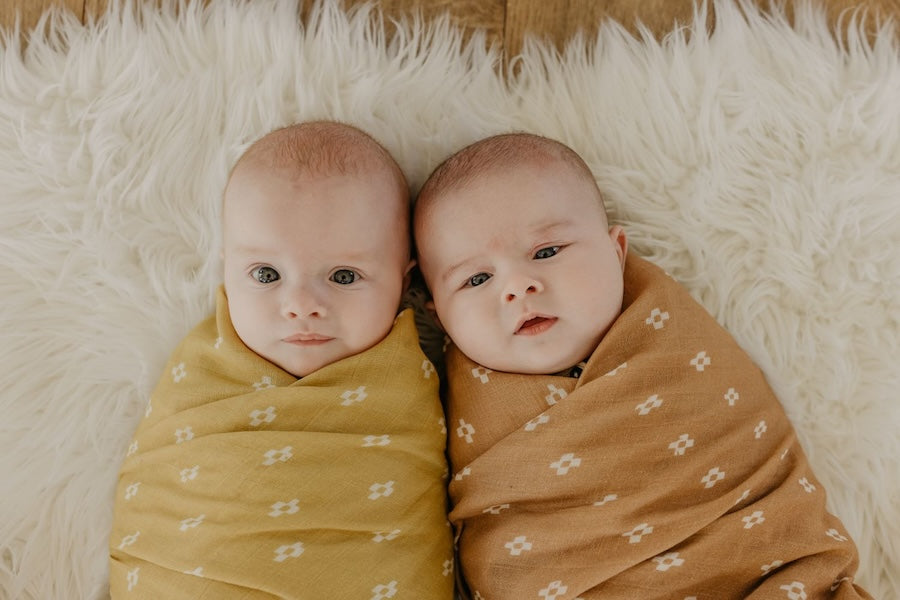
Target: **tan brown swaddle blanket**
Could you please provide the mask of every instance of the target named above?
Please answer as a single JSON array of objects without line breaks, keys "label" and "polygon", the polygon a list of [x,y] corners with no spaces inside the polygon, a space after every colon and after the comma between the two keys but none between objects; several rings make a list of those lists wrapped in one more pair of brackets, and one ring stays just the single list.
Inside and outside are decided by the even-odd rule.
[{"label": "tan brown swaddle blanket", "polygon": [[868,598],[852,581],[858,562],[857,549],[839,520],[825,510],[825,491],[813,474],[792,427],[760,370],[722,327],[678,284],[658,267],[630,256],[626,264],[624,311],[590,357],[580,378],[493,372],[475,364],[453,347],[448,350],[451,519],[456,528],[462,573],[478,600],[520,599],[555,600],[615,598]]}]

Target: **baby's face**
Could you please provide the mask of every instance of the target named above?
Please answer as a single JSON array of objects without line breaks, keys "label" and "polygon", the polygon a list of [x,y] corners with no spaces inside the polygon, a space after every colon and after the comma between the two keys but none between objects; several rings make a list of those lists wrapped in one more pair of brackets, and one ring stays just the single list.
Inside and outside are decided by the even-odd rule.
[{"label": "baby's face", "polygon": [[623,269],[627,246],[624,231],[619,227],[607,229],[605,216],[591,184],[574,177],[567,168],[524,166],[496,172],[442,195],[415,223],[420,265],[433,297],[436,311],[443,328],[460,350],[474,361],[493,370],[521,373],[555,373],[588,357],[621,310],[623,295]]},{"label": "baby's face", "polygon": [[405,199],[398,199],[397,185],[388,173],[322,177],[308,176],[292,177],[249,167],[235,171],[225,193],[224,236],[224,277],[231,318],[237,334],[250,349],[295,376],[302,377],[330,363],[368,349],[388,335],[395,318],[410,266],[408,236],[398,220],[398,206],[405,210]]}]

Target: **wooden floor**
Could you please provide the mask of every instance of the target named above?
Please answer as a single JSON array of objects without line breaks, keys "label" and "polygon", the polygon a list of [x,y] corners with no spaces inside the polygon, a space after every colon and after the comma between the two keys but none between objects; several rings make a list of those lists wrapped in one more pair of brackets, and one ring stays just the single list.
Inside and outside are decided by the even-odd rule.
[{"label": "wooden floor", "polygon": [[[688,21],[692,13],[692,0],[375,0],[389,16],[399,16],[421,10],[426,17],[449,11],[452,22],[464,28],[485,30],[489,42],[502,43],[506,57],[516,56],[528,34],[549,39],[561,47],[579,28],[591,33],[602,19],[611,18],[618,20],[633,31],[636,22],[641,21],[659,37],[671,30],[676,23]],[[21,23],[26,30],[32,27],[44,10],[53,5],[64,6],[83,19],[102,14],[110,0],[0,0],[0,26],[8,26],[15,22],[17,14],[21,15]],[[845,9],[859,7],[867,9],[870,24],[880,17],[891,16],[900,31],[900,0],[809,0],[825,5],[831,22],[836,23]],[[367,0],[344,0],[346,7]],[[771,0],[753,0],[766,7]],[[789,8],[796,0],[784,0]]]}]

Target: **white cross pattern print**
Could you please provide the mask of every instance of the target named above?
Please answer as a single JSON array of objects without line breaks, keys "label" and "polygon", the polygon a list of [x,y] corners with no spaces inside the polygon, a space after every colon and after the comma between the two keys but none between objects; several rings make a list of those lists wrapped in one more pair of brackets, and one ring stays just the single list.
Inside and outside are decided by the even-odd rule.
[{"label": "white cross pattern print", "polygon": [[127,590],[130,591],[136,586],[139,580],[139,572],[140,568],[137,567],[127,572],[126,576],[127,586]]},{"label": "white cross pattern print", "polygon": [[273,509],[267,514],[271,517],[276,518],[285,515],[294,514],[299,511],[299,499],[295,498],[287,502],[280,501],[272,504],[270,508]]},{"label": "white cross pattern print", "polygon": [[470,424],[465,422],[463,419],[459,419],[459,426],[456,430],[457,436],[465,440],[469,444],[473,443],[473,436],[475,432],[474,426]]},{"label": "white cross pattern print", "polygon": [[394,491],[393,487],[395,482],[392,480],[385,483],[374,483],[368,488],[371,493],[367,496],[371,500],[376,500],[380,498],[390,496]]},{"label": "white cross pattern print", "polygon": [[276,562],[283,562],[289,558],[296,558],[302,555],[305,550],[305,548],[302,542],[297,542],[290,545],[283,545],[275,549],[275,556],[273,560]]},{"label": "white cross pattern print", "polygon": [[546,414],[542,414],[532,419],[526,423],[525,428],[524,426],[525,431],[534,431],[539,425],[546,424],[550,419]]},{"label": "white cross pattern print", "polygon": [[557,580],[552,582],[545,588],[539,591],[537,595],[547,600],[556,600],[558,597],[566,594],[568,590],[567,586],[563,585],[561,580]]},{"label": "white cross pattern print", "polygon": [[670,318],[669,312],[662,312],[659,308],[654,308],[651,312],[650,317],[646,318],[645,323],[653,326],[656,331],[664,327],[664,322]]},{"label": "white cross pattern print", "polygon": [[728,402],[729,406],[734,406],[736,402],[740,399],[740,394],[733,388],[729,388],[725,394],[724,399]]},{"label": "white cross pattern print", "polygon": [[653,532],[653,527],[646,523],[642,523],[631,530],[622,534],[622,537],[628,537],[631,544],[637,543],[641,542],[643,536],[648,535]]},{"label": "white cross pattern print", "polygon": [[787,591],[787,598],[790,600],[807,600],[807,595],[805,589],[805,585],[800,582],[794,581],[788,585],[783,585],[778,588]]},{"label": "white cross pattern print", "polygon": [[531,542],[527,541],[526,536],[517,536],[511,541],[504,544],[504,547],[509,550],[511,556],[517,556],[521,555],[523,551],[530,551],[533,547]]},{"label": "white cross pattern print", "polygon": [[658,395],[654,394],[649,397],[642,403],[638,404],[635,408],[640,416],[644,416],[650,413],[654,409],[659,408],[663,404],[663,400],[658,397]]},{"label": "white cross pattern print", "polygon": [[651,559],[658,564],[655,570],[664,572],[673,567],[678,567],[683,565],[685,561],[679,557],[679,552],[671,552]]},{"label": "white cross pattern print", "polygon": [[273,383],[271,377],[267,376],[263,376],[260,381],[252,384],[252,387],[257,391],[276,387]]},{"label": "white cross pattern print", "polygon": [[494,371],[481,366],[479,366],[472,369],[471,372],[474,378],[478,378],[483,385],[489,382],[489,378],[488,375]]},{"label": "white cross pattern print", "polygon": [[384,541],[391,541],[397,538],[401,531],[400,529],[395,529],[389,532],[374,532],[372,540],[377,543],[380,543]]},{"label": "white cross pattern print", "polygon": [[293,457],[292,446],[287,446],[281,449],[271,449],[264,454],[265,459],[262,464],[269,467],[277,462],[285,462]]},{"label": "white cross pattern print", "polygon": [[558,460],[552,463],[548,466],[552,469],[556,470],[556,474],[559,476],[566,475],[570,469],[575,468],[581,465],[581,459],[576,457],[573,453],[566,453]]},{"label": "white cross pattern print", "polygon": [[697,354],[697,356],[690,360],[690,364],[695,367],[698,372],[702,372],[705,368],[711,364],[711,358],[707,355],[706,351],[702,351]]},{"label": "white cross pattern print", "polygon": [[436,370],[433,364],[427,359],[425,359],[421,366],[423,373],[425,379],[430,379],[432,375],[436,373]]},{"label": "white cross pattern print", "polygon": [[263,410],[253,410],[250,414],[250,426],[256,427],[261,425],[264,423],[270,423],[275,420],[277,414],[274,406],[269,406]]},{"label": "white cross pattern print", "polygon": [[705,488],[709,489],[713,487],[717,482],[725,478],[725,473],[718,468],[720,467],[713,467],[700,481],[705,484]]},{"label": "white cross pattern print", "polygon": [[360,386],[354,390],[347,390],[342,393],[341,397],[343,401],[341,403],[342,406],[349,406],[355,403],[359,403],[366,399],[368,395],[365,386]]},{"label": "white cross pattern print", "polygon": [[393,598],[397,593],[397,580],[393,580],[386,584],[380,584],[372,588],[373,595],[370,600],[383,600],[387,598]]},{"label": "white cross pattern print", "polygon": [[668,448],[673,449],[676,456],[681,456],[685,455],[686,450],[694,446],[694,440],[690,438],[689,434],[682,434],[677,440],[669,444]]},{"label": "white cross pattern print", "polygon": [[549,394],[545,396],[545,400],[549,406],[553,406],[559,401],[564,399],[567,397],[567,393],[563,388],[558,388],[552,384],[548,384],[547,387],[549,391]]}]

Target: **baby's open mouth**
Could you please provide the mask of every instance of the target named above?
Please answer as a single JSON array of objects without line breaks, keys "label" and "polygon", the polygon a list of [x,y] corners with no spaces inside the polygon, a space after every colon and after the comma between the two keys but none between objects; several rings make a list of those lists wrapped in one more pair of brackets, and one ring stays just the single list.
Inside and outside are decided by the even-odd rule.
[{"label": "baby's open mouth", "polygon": [[554,325],[557,320],[555,317],[550,317],[538,316],[529,319],[522,323],[516,331],[515,335],[536,335],[548,330]]}]

